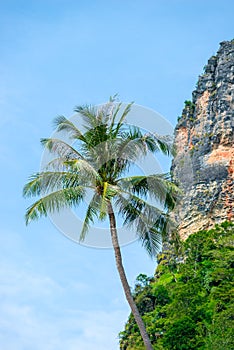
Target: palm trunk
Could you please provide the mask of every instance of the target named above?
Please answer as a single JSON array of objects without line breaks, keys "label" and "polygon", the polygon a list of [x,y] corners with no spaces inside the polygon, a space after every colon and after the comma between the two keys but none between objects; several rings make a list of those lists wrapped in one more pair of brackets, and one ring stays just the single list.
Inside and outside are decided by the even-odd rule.
[{"label": "palm trunk", "polygon": [[146,350],[153,350],[153,348],[142,319],[138,309],[132,296],[131,292],[126,276],[125,271],[123,266],[121,253],[118,240],[115,217],[111,203],[109,201],[108,206],[108,212],[112,242],[115,254],[115,256],[117,268],[120,278],[124,291],[127,300],[131,309],[133,315],[138,326],[143,340],[145,345]]}]

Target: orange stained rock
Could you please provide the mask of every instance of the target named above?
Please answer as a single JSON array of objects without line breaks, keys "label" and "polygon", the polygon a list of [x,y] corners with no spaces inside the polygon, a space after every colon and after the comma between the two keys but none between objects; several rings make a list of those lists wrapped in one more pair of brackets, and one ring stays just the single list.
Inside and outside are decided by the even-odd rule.
[{"label": "orange stained rock", "polygon": [[232,154],[232,160],[231,158],[229,164],[228,169],[228,173],[227,190],[225,204],[226,204],[228,208],[227,213],[227,217],[230,222],[233,219],[234,215],[234,203],[231,196],[232,196],[234,189],[234,151]]},{"label": "orange stained rock", "polygon": [[176,137],[176,148],[178,153],[184,152],[186,148],[188,140],[188,131],[186,127],[180,127],[178,130]]},{"label": "orange stained rock", "polygon": [[[234,148],[232,147],[225,147],[221,145],[218,148],[213,150],[210,155],[207,161],[208,164],[210,164],[222,162],[226,161],[230,162],[233,158],[234,160]],[[229,170],[233,172],[233,165],[234,167],[233,161],[230,165],[230,166],[232,170]]]}]

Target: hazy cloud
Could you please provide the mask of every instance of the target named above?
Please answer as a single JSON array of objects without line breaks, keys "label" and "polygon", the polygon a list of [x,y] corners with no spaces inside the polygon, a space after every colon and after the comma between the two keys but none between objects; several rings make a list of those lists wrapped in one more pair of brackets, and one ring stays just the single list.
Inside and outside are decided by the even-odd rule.
[{"label": "hazy cloud", "polygon": [[[89,350],[118,349],[118,341],[117,336],[120,329],[120,325],[127,317],[127,312],[117,307],[111,311],[96,309],[78,309],[77,302],[72,309],[72,303],[69,299],[69,295],[76,295],[80,300],[80,305],[82,305],[82,297],[85,293],[89,294],[90,290],[94,286],[89,286],[82,282],[70,282],[68,286],[61,282],[56,281],[48,275],[39,273],[32,270],[27,266],[13,264],[6,256],[2,258],[0,273],[0,348],[6,350],[78,350],[76,349]],[[89,306],[86,299],[87,308]]]}]

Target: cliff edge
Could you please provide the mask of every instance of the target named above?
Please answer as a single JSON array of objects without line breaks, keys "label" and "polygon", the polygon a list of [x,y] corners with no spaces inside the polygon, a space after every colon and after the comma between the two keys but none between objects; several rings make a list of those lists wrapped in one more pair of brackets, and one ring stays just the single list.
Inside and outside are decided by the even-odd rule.
[{"label": "cliff edge", "polygon": [[212,56],[204,68],[204,73],[199,77],[196,88],[192,95],[192,101],[186,101],[182,114],[175,129],[175,145],[177,153],[172,163],[171,171],[174,179],[180,186],[183,192],[182,198],[173,214],[178,225],[180,237],[185,240],[190,234],[202,229],[207,229],[225,220],[234,221],[234,40],[221,42],[216,56]]}]

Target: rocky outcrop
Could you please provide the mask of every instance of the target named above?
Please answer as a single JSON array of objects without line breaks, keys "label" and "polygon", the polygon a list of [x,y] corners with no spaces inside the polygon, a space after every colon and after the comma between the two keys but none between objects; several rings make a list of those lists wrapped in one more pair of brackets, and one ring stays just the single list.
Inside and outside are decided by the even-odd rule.
[{"label": "rocky outcrop", "polygon": [[234,40],[222,42],[216,56],[211,57],[204,69],[204,73],[200,76],[195,90],[192,95],[192,101],[185,101],[185,106],[175,130],[175,143],[177,154],[173,161],[171,170],[175,181],[180,185],[183,192],[182,198],[173,214],[178,225],[181,238],[184,239],[189,235],[199,230],[213,227],[215,223],[219,223],[225,220],[234,220]]}]

